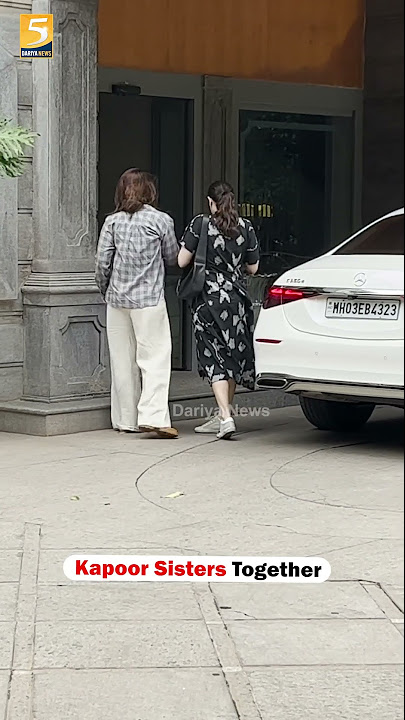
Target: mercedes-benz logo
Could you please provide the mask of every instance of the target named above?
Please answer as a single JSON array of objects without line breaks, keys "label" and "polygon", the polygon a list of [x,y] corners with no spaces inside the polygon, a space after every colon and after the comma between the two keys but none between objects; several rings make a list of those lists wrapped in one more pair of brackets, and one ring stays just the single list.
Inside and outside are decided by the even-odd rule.
[{"label": "mercedes-benz logo", "polygon": [[354,279],[354,283],[356,287],[360,287],[364,285],[366,282],[367,278],[365,273],[360,273],[356,275]]}]

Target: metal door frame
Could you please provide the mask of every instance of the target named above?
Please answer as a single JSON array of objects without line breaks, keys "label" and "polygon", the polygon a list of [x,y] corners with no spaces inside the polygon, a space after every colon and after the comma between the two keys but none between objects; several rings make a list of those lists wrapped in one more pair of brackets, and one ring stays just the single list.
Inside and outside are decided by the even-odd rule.
[{"label": "metal door frame", "polygon": [[[98,92],[111,92],[113,84],[126,83],[141,87],[141,94],[150,97],[175,98],[193,100],[193,131],[192,143],[193,147],[192,168],[193,175],[192,192],[192,212],[195,214],[201,210],[201,200],[203,196],[202,185],[203,127],[203,99],[202,80],[201,76],[160,73],[131,69],[109,68],[98,66]],[[183,331],[183,351],[185,371],[190,370],[195,370],[197,366],[194,343],[192,337],[191,315],[186,303],[183,307],[182,327]]]},{"label": "metal door frame", "polygon": [[132,69],[98,67],[98,92],[111,92],[113,84],[125,82],[140,87],[142,95],[157,97],[175,98],[192,100],[194,109],[193,117],[193,212],[196,213],[200,211],[202,192],[201,177],[203,137],[203,103],[202,80],[201,76],[151,72]]},{"label": "metal door frame", "polygon": [[231,81],[232,91],[231,135],[230,155],[228,162],[231,174],[230,180],[236,188],[239,184],[239,110],[251,110],[297,114],[339,117],[353,117],[354,130],[353,145],[354,152],[353,165],[353,175],[352,218],[353,230],[359,229],[362,222],[362,151],[363,116],[363,91],[359,89],[350,89],[311,85],[267,82],[258,80],[242,80],[236,79]]}]

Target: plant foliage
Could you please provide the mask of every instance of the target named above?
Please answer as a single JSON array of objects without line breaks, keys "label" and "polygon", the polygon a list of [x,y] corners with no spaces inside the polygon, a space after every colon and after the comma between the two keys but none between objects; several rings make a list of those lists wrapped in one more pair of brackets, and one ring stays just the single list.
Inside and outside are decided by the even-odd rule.
[{"label": "plant foliage", "polygon": [[24,167],[25,148],[33,146],[37,134],[30,131],[20,126],[13,125],[10,121],[0,118],[0,177],[9,177],[14,178],[19,176],[23,173]]}]

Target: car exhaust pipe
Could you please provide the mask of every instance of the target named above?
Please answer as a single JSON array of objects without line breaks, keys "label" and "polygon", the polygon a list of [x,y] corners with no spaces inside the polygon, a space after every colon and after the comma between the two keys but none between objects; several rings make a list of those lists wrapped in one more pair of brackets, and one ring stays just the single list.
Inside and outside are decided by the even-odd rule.
[{"label": "car exhaust pipe", "polygon": [[288,379],[281,377],[274,377],[262,375],[257,377],[257,383],[258,387],[262,388],[271,389],[278,389],[282,390],[286,388],[288,384]]}]

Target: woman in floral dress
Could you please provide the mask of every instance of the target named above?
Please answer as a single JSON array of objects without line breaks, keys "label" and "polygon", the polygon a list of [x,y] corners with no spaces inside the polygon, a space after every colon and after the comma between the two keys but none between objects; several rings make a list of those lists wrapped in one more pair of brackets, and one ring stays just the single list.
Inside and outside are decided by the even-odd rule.
[{"label": "woman in floral dress", "polygon": [[[215,181],[208,190],[208,198],[211,214],[209,219],[206,273],[206,282],[201,294],[192,302],[194,332],[196,338],[199,372],[202,377],[207,378],[212,386],[220,412],[220,417],[212,419],[198,430],[205,432],[216,432],[219,439],[229,439],[236,429],[231,413],[231,405],[236,386],[240,385],[250,389],[254,389],[255,375],[253,340],[253,309],[243,280],[244,270],[253,275],[258,271],[259,253],[257,237],[250,222],[239,217],[234,192],[229,184]],[[198,214],[189,224],[182,239],[178,262],[183,268],[191,263],[199,241],[203,216]]]}]

